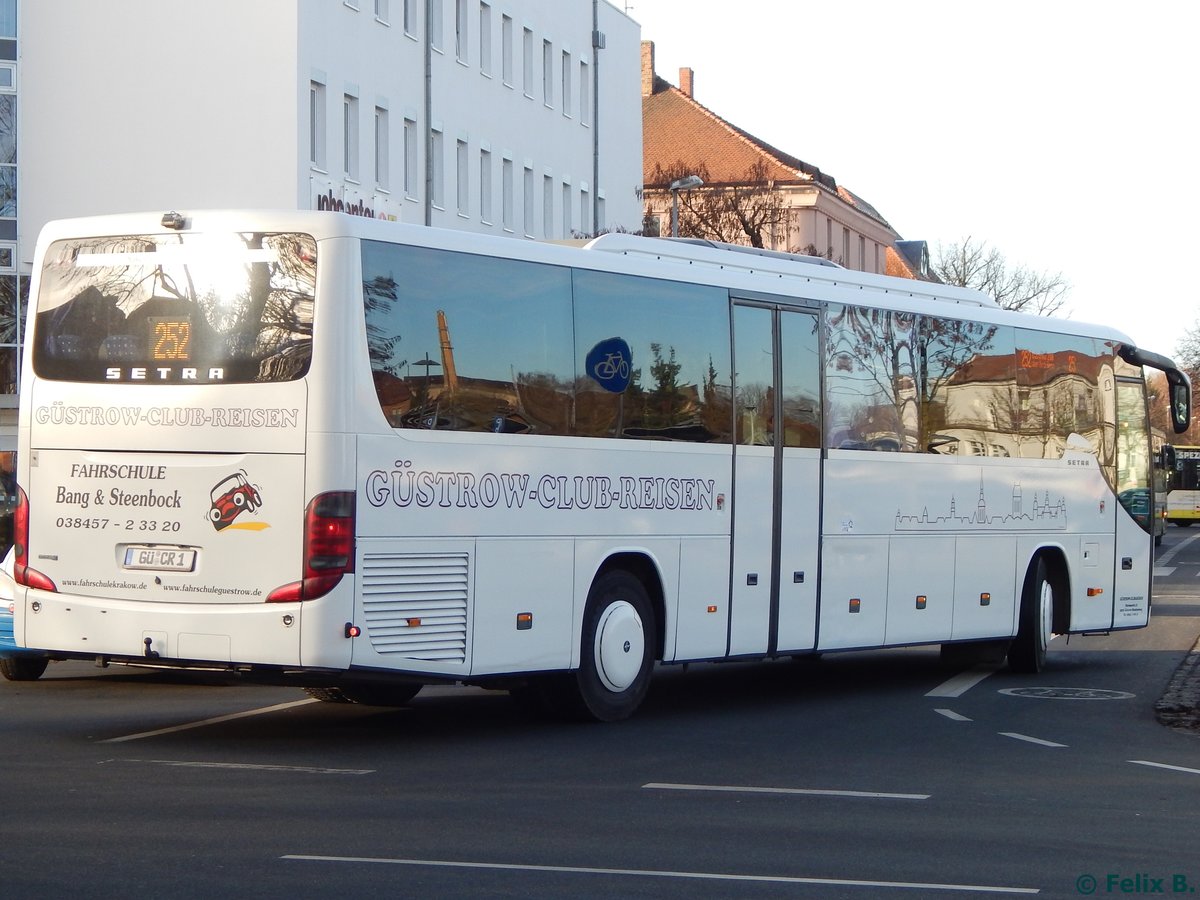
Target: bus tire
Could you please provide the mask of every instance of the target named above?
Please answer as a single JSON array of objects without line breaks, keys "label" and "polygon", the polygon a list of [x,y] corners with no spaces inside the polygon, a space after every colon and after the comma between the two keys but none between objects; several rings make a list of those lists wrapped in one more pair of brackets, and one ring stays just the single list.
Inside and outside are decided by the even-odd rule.
[{"label": "bus tire", "polygon": [[606,722],[623,720],[635,712],[647,693],[655,661],[656,625],[649,596],[642,581],[624,569],[614,569],[599,575],[589,592],[583,621],[580,666],[574,677],[572,694],[581,717]]},{"label": "bus tire", "polygon": [[1022,591],[1018,631],[1008,651],[1008,665],[1011,670],[1020,673],[1039,673],[1044,666],[1048,644],[1051,638],[1055,602],[1057,590],[1048,565],[1044,557],[1040,556],[1027,573]]},{"label": "bus tire", "polygon": [[33,681],[39,679],[47,668],[49,660],[43,656],[31,656],[21,655],[0,657],[0,674],[3,674],[4,678],[11,681]]}]

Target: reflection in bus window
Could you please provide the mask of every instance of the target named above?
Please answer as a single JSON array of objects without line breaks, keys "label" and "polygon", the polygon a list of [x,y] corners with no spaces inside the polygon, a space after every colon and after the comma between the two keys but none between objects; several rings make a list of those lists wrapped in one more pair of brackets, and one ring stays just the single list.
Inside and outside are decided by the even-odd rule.
[{"label": "reflection in bus window", "polygon": [[829,449],[897,450],[998,458],[1060,459],[1069,450],[1091,449],[1112,482],[1115,451],[1111,425],[1113,414],[1113,347],[1091,339],[946,318],[831,305],[827,321],[826,380],[829,409]]},{"label": "reflection in bus window", "polygon": [[1010,417],[1018,442],[1018,455],[1028,458],[1058,459],[1062,457],[1073,434],[1085,440],[1099,456],[1103,456],[1104,393],[1100,388],[1102,381],[1112,384],[1112,354],[1105,354],[1092,339],[1019,329],[1016,334],[1015,395]]},{"label": "reflection in bus window", "polygon": [[1012,456],[1015,452],[1010,415],[1014,385],[1013,366],[1014,335],[1012,327],[927,316],[925,320],[924,387],[922,438],[926,450],[948,455],[1002,457]]},{"label": "reflection in bus window", "polygon": [[772,445],[774,441],[772,417],[774,401],[773,390],[775,356],[774,352],[771,310],[757,307],[737,306],[734,311],[734,358],[736,366],[736,441],[742,445]]},{"label": "reflection in bus window", "polygon": [[393,427],[698,441],[728,441],[732,417],[729,382],[727,293],[714,288],[417,247],[363,241],[363,278],[367,339],[376,390],[385,416]]},{"label": "reflection in bus window", "polygon": [[13,520],[17,498],[16,475],[16,451],[0,451],[0,557],[7,553],[13,542]]},{"label": "reflection in bus window", "polygon": [[917,354],[917,316],[910,313],[830,305],[827,322],[826,367],[828,406],[828,446],[833,449],[878,450],[916,450],[918,433]]},{"label": "reflection in bus window", "polygon": [[59,241],[49,247],[38,299],[33,365],[40,378],[100,383],[138,380],[147,384],[279,382],[302,378],[310,361],[316,272],[316,246],[312,238],[301,233],[234,233],[150,235]]},{"label": "reflection in bus window", "polygon": [[394,427],[511,433],[568,434],[573,370],[569,269],[540,264],[422,248],[363,241],[363,264],[368,348],[377,392],[385,415]]},{"label": "reflection in bus window", "polygon": [[631,353],[629,384],[620,395],[607,390],[591,373],[581,372],[576,381],[576,434],[706,442],[729,442],[732,422],[727,292],[717,288],[575,269],[576,358],[582,363],[593,346],[616,333],[627,342]]},{"label": "reflection in bus window", "polygon": [[1116,421],[1117,432],[1116,439],[1120,444],[1115,488],[1118,500],[1136,522],[1147,532],[1152,532],[1151,456],[1147,438],[1149,427],[1144,386],[1140,381],[1122,381],[1117,384]]},{"label": "reflection in bus window", "polygon": [[783,380],[781,392],[782,442],[785,447],[819,448],[821,444],[820,411],[819,318],[813,314],[782,314],[780,318]]}]

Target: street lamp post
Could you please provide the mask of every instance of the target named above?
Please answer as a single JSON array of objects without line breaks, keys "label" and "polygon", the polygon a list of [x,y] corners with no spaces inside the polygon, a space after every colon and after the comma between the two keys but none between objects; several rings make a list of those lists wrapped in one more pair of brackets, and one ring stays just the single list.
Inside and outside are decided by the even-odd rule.
[{"label": "street lamp post", "polygon": [[680,191],[686,191],[704,185],[703,181],[699,176],[689,175],[672,182],[669,186],[672,196],[671,223],[670,231],[671,237],[678,237],[679,233],[678,197]]}]

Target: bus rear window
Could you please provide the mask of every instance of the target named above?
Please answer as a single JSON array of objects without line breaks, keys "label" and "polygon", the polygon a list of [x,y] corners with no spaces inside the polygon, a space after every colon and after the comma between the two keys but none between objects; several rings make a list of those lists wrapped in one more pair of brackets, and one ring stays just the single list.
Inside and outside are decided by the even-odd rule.
[{"label": "bus rear window", "polygon": [[37,301],[32,363],[39,378],[84,382],[177,383],[238,383],[289,381],[305,376],[310,362],[317,245],[310,235],[291,233],[124,235],[120,236],[66,240],[53,243],[46,254]]}]

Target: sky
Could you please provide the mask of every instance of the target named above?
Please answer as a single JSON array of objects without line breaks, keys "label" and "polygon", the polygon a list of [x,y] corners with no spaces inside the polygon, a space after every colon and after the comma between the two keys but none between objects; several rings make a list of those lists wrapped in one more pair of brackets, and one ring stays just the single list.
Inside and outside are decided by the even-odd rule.
[{"label": "sky", "polygon": [[1173,356],[1184,330],[1200,323],[1195,214],[1200,211],[1200,156],[1195,124],[1200,84],[1200,5],[1189,0],[1125,2],[1106,0],[822,0],[609,0],[642,25],[642,39],[655,42],[656,73],[677,86],[681,66],[695,70],[694,98],[710,110],[775,147],[818,167],[875,207],[903,238],[947,246],[969,237],[998,249],[1010,265],[1063,276],[1070,285],[1066,308],[1069,318],[1117,327],[1144,348]]}]

